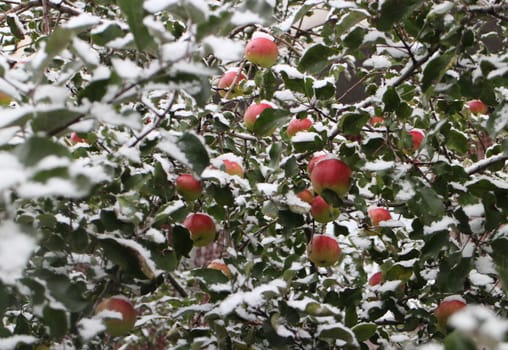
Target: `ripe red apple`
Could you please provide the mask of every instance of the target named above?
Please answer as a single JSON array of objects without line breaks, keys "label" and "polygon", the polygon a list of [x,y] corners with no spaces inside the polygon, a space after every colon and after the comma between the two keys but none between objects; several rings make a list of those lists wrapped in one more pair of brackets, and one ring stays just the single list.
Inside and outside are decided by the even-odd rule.
[{"label": "ripe red apple", "polygon": [[273,108],[271,104],[265,103],[252,103],[246,110],[244,114],[244,124],[246,128],[250,131],[253,131],[255,122],[257,118],[265,109],[269,108]]},{"label": "ripe red apple", "polygon": [[202,213],[192,213],[186,217],[183,224],[189,231],[191,235],[194,245],[199,247],[206,246],[213,242],[215,238],[216,234],[216,226],[214,221],[209,215]]},{"label": "ripe red apple", "polygon": [[384,122],[384,117],[380,116],[375,116],[370,118],[369,123],[372,127],[381,126]]},{"label": "ripe red apple", "polygon": [[372,275],[371,276],[368,281],[368,283],[370,286],[374,286],[380,284],[382,280],[382,272],[380,271],[378,272],[377,272]]},{"label": "ripe red apple", "polygon": [[189,174],[182,174],[177,177],[175,184],[176,191],[187,201],[193,201],[197,199],[200,195],[202,191],[202,186],[200,181],[196,179],[193,175]]},{"label": "ripe red apple", "polygon": [[320,155],[315,155],[309,162],[307,167],[307,171],[309,175],[310,176],[316,164],[320,161],[324,159],[330,155],[328,154],[318,154]]},{"label": "ripe red apple", "polygon": [[413,129],[409,131],[409,133],[412,137],[413,141],[413,150],[415,150],[419,148],[425,137],[425,135],[423,131],[419,129]]},{"label": "ripe red apple", "polygon": [[314,191],[319,194],[320,194],[326,189],[333,191],[339,196],[343,196],[348,192],[350,185],[352,172],[348,165],[342,161],[337,159],[329,158],[318,161],[313,168],[310,176]]},{"label": "ripe red apple", "polygon": [[5,93],[1,92],[0,93],[0,106],[5,105],[9,105],[12,100],[12,97]]},{"label": "ripe red apple", "polygon": [[318,234],[313,236],[308,244],[307,248],[307,252],[309,260],[318,266],[323,267],[331,266],[337,262],[341,254],[341,250],[336,239],[331,236]]},{"label": "ripe red apple", "polygon": [[263,37],[257,37],[248,42],[245,49],[245,58],[249,61],[255,64],[266,68],[270,67],[276,63],[278,56],[278,48],[276,44],[271,40],[267,38]]},{"label": "ripe red apple", "polygon": [[[227,96],[231,98],[243,95],[243,91],[239,84],[240,81],[247,79],[246,75],[239,71],[235,70],[231,70],[226,72],[221,78],[218,83],[218,89],[219,94],[223,97]],[[233,87],[233,82],[235,83]],[[236,83],[235,81],[236,78]]]},{"label": "ripe red apple", "polygon": [[107,333],[113,336],[118,336],[125,335],[131,331],[134,327],[136,319],[136,312],[130,300],[121,295],[118,295],[102,300],[95,308],[96,315],[104,311],[109,311],[117,313],[119,317],[114,317],[106,315],[103,318]]},{"label": "ripe red apple", "polygon": [[376,208],[372,208],[368,209],[368,215],[373,226],[378,226],[380,222],[390,220],[392,219],[390,212],[387,210],[388,209],[375,207]]},{"label": "ripe red apple", "polygon": [[300,198],[303,201],[309,204],[311,204],[314,198],[313,194],[312,193],[309,189],[304,189],[296,194],[296,196]]},{"label": "ripe red apple", "polygon": [[87,142],[86,139],[83,138],[79,136],[77,132],[72,132],[70,138],[71,143],[74,144],[81,143],[85,143]]},{"label": "ripe red apple", "polygon": [[236,175],[240,177],[243,177],[244,173],[243,167],[237,162],[235,161],[227,160],[223,160],[223,170],[230,175]]},{"label": "ripe red apple", "polygon": [[219,259],[216,259],[209,263],[207,267],[207,268],[212,269],[218,270],[222,272],[226,277],[231,278],[232,276],[231,270],[229,268],[223,261]]},{"label": "ripe red apple", "polygon": [[334,220],[338,217],[340,213],[340,209],[333,207],[324,200],[324,198],[318,195],[312,200],[311,205],[311,214],[315,220],[321,223],[325,223],[330,222]]},{"label": "ripe red apple", "polygon": [[488,108],[481,100],[477,99],[469,101],[466,103],[472,114],[485,114],[488,112]]},{"label": "ripe red apple", "polygon": [[297,132],[301,131],[305,131],[311,128],[313,124],[312,120],[309,118],[297,119],[299,118],[293,118],[289,123],[287,129],[287,133],[289,137],[293,137]]},{"label": "ripe red apple", "polygon": [[442,330],[446,330],[447,321],[451,315],[465,307],[466,305],[465,301],[462,298],[452,297],[450,298],[445,298],[438,306],[434,311],[434,315],[438,321],[438,325]]}]

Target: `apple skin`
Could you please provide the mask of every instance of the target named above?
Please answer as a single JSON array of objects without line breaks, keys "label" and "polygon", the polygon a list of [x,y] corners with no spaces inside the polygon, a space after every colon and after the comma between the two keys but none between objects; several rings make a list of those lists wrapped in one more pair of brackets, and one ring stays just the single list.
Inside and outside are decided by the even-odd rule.
[{"label": "apple skin", "polygon": [[188,215],[184,221],[183,225],[187,228],[190,233],[195,246],[199,247],[203,247],[208,245],[214,241],[216,234],[216,226],[214,221],[209,215],[202,213],[193,213]]},{"label": "apple skin", "polygon": [[309,189],[304,189],[296,194],[296,196],[306,203],[311,204],[314,198],[313,194],[312,193]]},{"label": "apple skin", "polygon": [[221,271],[224,275],[230,279],[231,279],[232,275],[232,273],[228,266],[223,261],[219,259],[215,259],[208,264],[207,268]]},{"label": "apple skin", "polygon": [[[243,93],[243,89],[239,86],[239,82],[247,79],[246,75],[241,72],[237,71],[228,71],[222,76],[218,83],[218,91],[221,96],[224,97],[227,95],[230,98],[241,96]],[[232,90],[231,87],[235,79],[236,77],[236,82]]]},{"label": "apple skin", "polygon": [[412,137],[413,141],[413,150],[417,150],[419,148],[425,137],[425,134],[422,130],[418,129],[413,129],[409,131],[409,133]]},{"label": "apple skin", "polygon": [[319,194],[320,194],[326,189],[333,191],[339,196],[343,196],[348,192],[351,182],[351,178],[352,172],[348,165],[341,160],[329,158],[330,159],[323,159],[316,163],[312,170],[310,177],[314,191]]},{"label": "apple skin", "polygon": [[265,109],[269,108],[273,108],[270,104],[266,103],[257,103],[259,104],[254,103],[249,106],[246,110],[244,114],[244,124],[246,128],[250,131],[253,131],[255,122],[258,117]]},{"label": "apple skin", "polygon": [[375,207],[377,208],[372,208],[368,209],[368,215],[373,226],[379,226],[379,223],[383,221],[391,220],[392,218],[390,213],[387,209],[383,208],[379,208]]},{"label": "apple skin", "polygon": [[117,312],[121,313],[123,319],[111,318],[106,317],[103,319],[106,327],[106,332],[113,336],[120,336],[125,335],[131,331],[134,327],[136,319],[136,312],[130,300],[121,295],[118,295],[102,300],[95,308],[96,315],[97,314],[105,310]]},{"label": "apple skin", "polygon": [[312,171],[318,162],[324,159],[330,155],[328,154],[319,154],[315,156],[309,161],[309,164],[307,164],[307,174],[309,174],[309,177],[312,173]]},{"label": "apple skin", "polygon": [[1,92],[0,93],[0,106],[4,105],[5,106],[9,105],[12,100],[12,97],[5,93]]},{"label": "apple skin", "polygon": [[74,144],[81,143],[85,143],[87,142],[86,139],[83,138],[79,136],[77,132],[72,132],[70,138],[71,143]]},{"label": "apple skin", "polygon": [[372,127],[380,126],[384,124],[384,117],[380,116],[375,116],[370,118],[369,123]]},{"label": "apple skin", "polygon": [[305,118],[301,119],[295,118],[290,121],[287,128],[287,133],[289,137],[293,137],[295,135],[300,131],[305,131],[311,128],[313,124],[312,120],[309,118]]},{"label": "apple skin", "polygon": [[334,220],[338,217],[340,213],[340,209],[333,207],[326,202],[323,197],[318,195],[312,200],[311,205],[311,211],[310,209],[311,214],[315,220],[321,223],[326,223],[330,222]]},{"label": "apple skin", "polygon": [[471,113],[476,114],[487,114],[488,110],[488,108],[482,100],[476,99],[474,100],[469,101],[466,103]]},{"label": "apple skin", "polygon": [[182,174],[177,177],[175,183],[175,187],[177,192],[187,201],[193,201],[197,199],[200,195],[202,191],[202,186],[200,181],[196,179],[193,175],[189,174]]},{"label": "apple skin", "polygon": [[236,175],[240,177],[243,177],[244,173],[243,167],[237,162],[229,160],[223,160],[223,169],[227,174],[232,175]]},{"label": "apple skin", "polygon": [[451,315],[460,310],[466,306],[465,302],[461,300],[443,300],[434,311],[434,315],[438,321],[438,325],[441,330],[446,330],[447,321]]},{"label": "apple skin", "polygon": [[307,246],[307,252],[309,260],[317,266],[322,267],[326,267],[334,265],[338,261],[341,254],[341,250],[336,239],[332,236],[318,234],[313,236]]},{"label": "apple skin", "polygon": [[265,68],[269,68],[276,63],[278,56],[278,48],[276,44],[271,40],[267,38],[263,37],[257,37],[248,42],[245,48],[245,58],[250,62]]},{"label": "apple skin", "polygon": [[368,281],[368,284],[371,286],[373,286],[381,284],[382,278],[382,273],[380,270],[372,275],[371,276]]}]

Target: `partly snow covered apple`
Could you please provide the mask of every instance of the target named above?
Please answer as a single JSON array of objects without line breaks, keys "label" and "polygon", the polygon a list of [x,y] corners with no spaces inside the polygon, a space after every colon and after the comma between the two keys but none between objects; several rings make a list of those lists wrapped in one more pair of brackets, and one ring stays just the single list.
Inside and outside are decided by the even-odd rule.
[{"label": "partly snow covered apple", "polygon": [[265,109],[270,108],[274,108],[270,104],[262,102],[263,103],[254,103],[249,106],[246,110],[244,114],[244,124],[246,128],[250,131],[253,131],[255,122],[258,117]]},{"label": "partly snow covered apple", "polygon": [[466,103],[471,113],[476,114],[485,114],[488,112],[488,108],[483,101],[479,100],[480,99],[477,99],[469,101]]},{"label": "partly snow covered apple", "polygon": [[199,247],[206,246],[213,242],[215,238],[216,234],[216,225],[213,219],[209,215],[202,213],[192,213],[186,217],[183,224],[189,231],[191,235],[194,245]]},{"label": "partly snow covered apple", "polygon": [[71,143],[73,144],[82,143],[86,143],[87,141],[83,138],[79,136],[77,132],[72,132],[70,138]]},{"label": "partly snow covered apple", "polygon": [[337,262],[341,254],[341,250],[336,239],[333,237],[328,235],[316,234],[311,239],[307,247],[307,252],[309,259],[313,263],[318,266],[323,267],[331,266]]},{"label": "partly snow covered apple", "polygon": [[323,154],[319,154],[314,156],[309,162],[307,168],[307,172],[309,175],[310,176],[316,164],[320,161],[328,157],[330,155],[325,153]]},{"label": "partly snow covered apple", "polygon": [[304,189],[296,194],[296,196],[300,198],[303,201],[307,203],[311,204],[314,198],[313,194],[312,193],[309,189]]},{"label": "partly snow covered apple", "polygon": [[409,131],[410,136],[411,135],[413,142],[413,150],[415,150],[419,148],[425,137],[425,133],[421,130],[416,128]]},{"label": "partly snow covered apple", "polygon": [[223,162],[223,169],[227,174],[232,175],[236,175],[242,178],[244,174],[244,170],[242,166],[237,162],[232,160],[224,159]]},{"label": "partly snow covered apple", "polygon": [[247,79],[246,75],[241,72],[237,70],[232,70],[225,72],[221,78],[218,83],[219,94],[223,97],[227,96],[231,98],[240,96],[244,93],[239,83],[243,80]]},{"label": "partly snow covered apple", "polygon": [[368,284],[371,286],[379,285],[381,283],[382,279],[382,273],[380,270],[372,275],[371,276],[368,281]]},{"label": "partly snow covered apple", "polygon": [[370,118],[369,123],[372,127],[380,126],[384,124],[384,117],[380,116],[375,116]]},{"label": "partly snow covered apple", "polygon": [[226,277],[231,278],[232,276],[231,270],[229,268],[221,259],[216,259],[214,260],[208,264],[207,268],[212,269],[218,270],[222,272]]},{"label": "partly snow covered apple", "polygon": [[9,105],[12,100],[11,96],[7,95],[6,93],[0,92],[0,106],[5,105]]},{"label": "partly snow covered apple", "polygon": [[134,327],[136,319],[136,312],[131,301],[122,295],[118,295],[102,300],[95,308],[96,314],[103,318],[107,333],[113,336],[120,336],[125,335],[131,331]]},{"label": "partly snow covered apple", "polygon": [[434,311],[434,315],[438,321],[438,325],[442,330],[446,329],[447,322],[450,316],[465,307],[466,303],[464,299],[458,296],[451,296],[444,299],[438,306]]},{"label": "partly snow covered apple", "polygon": [[276,63],[278,56],[278,48],[274,41],[265,37],[257,37],[248,42],[245,48],[245,58],[252,63],[266,68],[270,67]]},{"label": "partly snow covered apple", "polygon": [[320,194],[325,190],[331,190],[340,196],[344,196],[348,192],[351,182],[352,171],[347,164],[340,160],[332,158],[329,158],[318,161],[313,168],[310,176],[313,188],[316,193]]},{"label": "partly snow covered apple", "polygon": [[392,219],[390,212],[386,209],[384,208],[374,207],[369,209],[368,210],[368,215],[373,226],[378,226],[380,222],[390,220]]},{"label": "partly snow covered apple", "polygon": [[335,208],[326,202],[324,198],[318,195],[312,200],[311,205],[311,214],[315,220],[321,223],[325,223],[330,222],[334,220],[339,216],[340,212],[340,208]]},{"label": "partly snow covered apple", "polygon": [[293,137],[297,132],[301,131],[305,131],[311,128],[313,124],[312,120],[309,118],[305,118],[301,119],[297,118],[293,118],[289,123],[287,129],[287,133],[289,137]]},{"label": "partly snow covered apple", "polygon": [[193,175],[189,174],[182,174],[177,177],[175,184],[176,191],[187,201],[193,201],[197,199],[200,195],[202,191],[202,186],[200,181],[196,179]]}]

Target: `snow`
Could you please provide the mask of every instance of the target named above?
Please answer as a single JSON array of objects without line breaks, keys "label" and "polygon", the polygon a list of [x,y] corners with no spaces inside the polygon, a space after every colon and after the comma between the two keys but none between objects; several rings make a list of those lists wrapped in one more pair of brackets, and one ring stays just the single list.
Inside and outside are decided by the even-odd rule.
[{"label": "snow", "polygon": [[258,183],[257,185],[256,183],[257,190],[267,197],[270,197],[277,193],[278,189],[278,185],[277,184],[263,183]]},{"label": "snow", "polygon": [[154,228],[150,228],[145,232],[144,236],[151,241],[157,243],[162,244],[166,243],[166,237],[158,230]]},{"label": "snow", "polygon": [[17,279],[21,278],[24,269],[32,253],[37,247],[36,240],[22,232],[18,226],[12,222],[6,221],[0,225],[0,256],[2,260],[2,264],[0,266],[0,280],[7,284],[14,284]]},{"label": "snow", "polygon": [[399,181],[399,183],[401,187],[401,190],[397,192],[395,199],[399,201],[407,201],[414,197],[416,193],[414,190],[412,183],[406,180]]},{"label": "snow", "polygon": [[0,338],[0,350],[12,350],[16,348],[17,344],[21,343],[28,344],[33,344],[37,342],[38,338],[35,337],[30,335],[12,335],[14,336]]},{"label": "snow", "polygon": [[101,19],[88,13],[84,13],[77,16],[71,17],[67,22],[62,25],[62,27],[70,29],[78,29],[86,27],[91,27],[97,25],[101,23]]},{"label": "snow", "polygon": [[500,318],[491,310],[484,306],[480,305],[469,305],[458,312],[452,315],[448,321],[448,324],[467,334],[473,334],[476,338],[480,339],[484,342],[496,342],[503,341],[505,334],[508,330],[508,321]]},{"label": "snow", "polygon": [[238,60],[242,57],[244,44],[240,42],[225,38],[218,37],[214,35],[206,36],[202,41],[203,45],[208,45],[211,49],[214,55],[219,59],[223,61],[234,61]]},{"label": "snow", "polygon": [[8,188],[25,179],[26,174],[21,165],[16,157],[8,153],[2,152],[0,155],[0,164],[2,164],[2,171],[0,171],[0,191]]},{"label": "snow", "polygon": [[[236,26],[241,26],[251,24],[257,24],[264,23],[265,19],[258,14],[257,14],[249,10],[247,10],[240,12],[238,11],[234,12],[234,13],[231,19],[231,24],[235,25]],[[153,1],[157,1],[159,0],[155,0]]]},{"label": "snow", "polygon": [[180,60],[184,58],[188,54],[189,46],[189,42],[180,41],[176,42],[165,44],[161,47],[161,52],[162,60],[166,62],[175,62]]},{"label": "snow", "polygon": [[303,214],[307,213],[310,209],[311,207],[309,203],[305,202],[298,197],[294,192],[291,191],[287,193],[286,198],[286,202],[292,211],[298,213]]},{"label": "snow", "polygon": [[352,1],[337,0],[333,0],[329,2],[329,4],[330,6],[336,9],[357,8],[357,5]]},{"label": "snow", "polygon": [[303,131],[299,131],[291,138],[291,142],[295,143],[304,142],[313,142],[317,139],[320,139],[320,135],[315,132]]},{"label": "snow", "polygon": [[128,33],[123,37],[117,38],[107,43],[106,46],[113,49],[122,49],[134,41],[134,37],[132,33]]},{"label": "snow", "polygon": [[178,4],[179,0],[146,0],[144,4],[144,9],[148,12],[153,13],[161,11],[172,5]]},{"label": "snow", "polygon": [[391,68],[392,64],[389,59],[385,56],[377,55],[372,56],[363,62],[364,67],[371,67],[377,69]]},{"label": "snow", "polygon": [[430,343],[418,347],[419,350],[443,350],[444,348],[445,347],[441,344],[434,343]]},{"label": "snow", "polygon": [[397,290],[402,283],[402,281],[400,280],[394,280],[390,281],[385,281],[381,286],[380,284],[376,290],[382,293],[388,292],[392,292]]},{"label": "snow", "polygon": [[[100,57],[97,51],[92,48],[89,44],[82,40],[78,38],[73,38],[72,45],[74,49],[79,56],[86,64],[94,66],[98,66],[100,63]],[[67,88],[67,92],[70,92]]]},{"label": "snow", "polygon": [[82,318],[78,323],[78,330],[81,337],[86,341],[92,338],[98,334],[104,331],[106,328],[101,318]]},{"label": "snow", "polygon": [[395,163],[396,162],[392,161],[377,160],[373,162],[367,162],[363,167],[364,170],[369,171],[384,171],[395,167]]},{"label": "snow", "polygon": [[68,179],[56,178],[50,178],[46,183],[28,181],[22,184],[18,187],[17,192],[22,198],[33,198],[49,196],[62,196],[68,198],[81,198],[87,194],[87,190],[81,187],[77,187],[75,183]]},{"label": "snow", "polygon": [[126,59],[112,58],[111,60],[113,68],[120,77],[127,80],[135,80],[140,76],[141,70],[137,64],[130,60]]},{"label": "snow", "polygon": [[449,226],[452,225],[456,225],[458,221],[454,218],[448,216],[444,216],[441,220],[433,222],[430,226],[425,226],[424,229],[424,234],[431,234],[435,232],[446,230],[448,230]]},{"label": "snow", "polygon": [[447,13],[455,6],[453,2],[447,1],[442,2],[444,3],[439,4],[435,4],[427,15],[429,17],[435,15],[442,15]]},{"label": "snow", "polygon": [[482,274],[496,274],[497,272],[493,261],[491,257],[487,255],[483,256],[481,256],[476,259],[475,263],[475,267],[478,272]]},{"label": "snow", "polygon": [[253,33],[251,38],[253,39],[258,38],[265,38],[274,41],[274,37],[268,33],[261,31],[257,31]]},{"label": "snow", "polygon": [[483,274],[480,273],[476,270],[474,269],[470,271],[469,276],[468,276],[473,285],[480,286],[486,286],[491,284],[495,282],[494,281],[490,276]]},{"label": "snow", "polygon": [[272,68],[275,72],[280,73],[282,72],[286,73],[289,79],[302,79],[306,76],[294,67],[286,64],[277,64],[272,67]]}]

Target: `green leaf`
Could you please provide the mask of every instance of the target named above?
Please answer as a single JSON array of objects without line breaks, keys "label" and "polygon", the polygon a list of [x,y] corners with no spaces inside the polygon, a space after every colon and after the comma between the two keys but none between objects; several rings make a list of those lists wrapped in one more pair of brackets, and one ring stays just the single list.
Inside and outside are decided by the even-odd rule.
[{"label": "green leaf", "polygon": [[362,28],[358,26],[358,27],[354,28],[344,39],[343,42],[344,46],[345,46],[351,49],[356,49],[362,44],[364,36],[366,31]]},{"label": "green leaf", "polygon": [[258,136],[268,136],[272,134],[276,128],[285,125],[290,118],[290,113],[286,110],[270,108],[267,108],[259,115],[254,124],[253,133]]},{"label": "green leaf", "polygon": [[387,0],[382,3],[379,16],[376,20],[376,25],[379,30],[386,31],[390,29],[396,23],[403,19],[409,12],[425,2],[422,0]]},{"label": "green leaf", "polygon": [[45,50],[51,58],[56,55],[65,49],[75,35],[74,31],[69,29],[60,27],[55,30],[48,39]]},{"label": "green leaf", "polygon": [[506,105],[502,108],[495,109],[493,113],[491,113],[487,122],[487,130],[492,138],[496,136],[503,130],[507,130],[508,120],[508,105]]},{"label": "green leaf", "polygon": [[370,117],[369,113],[363,112],[358,112],[360,113],[354,112],[356,113],[345,113],[340,122],[341,127],[345,135],[356,135],[360,134],[362,129],[368,121]]},{"label": "green leaf", "polygon": [[370,338],[375,334],[377,329],[377,325],[373,323],[360,323],[351,328],[353,329],[352,330],[355,335],[356,339],[360,342],[366,341]]},{"label": "green leaf", "polygon": [[22,144],[17,147],[15,151],[22,163],[26,166],[33,166],[41,160],[46,157],[51,155],[70,158],[70,153],[67,147],[53,142],[48,138],[33,136]]},{"label": "green leaf", "polygon": [[197,136],[191,133],[186,132],[181,136],[177,142],[177,144],[180,149],[185,155],[193,171],[199,175],[203,172],[205,168],[209,166],[210,162],[209,156],[207,151],[205,147]]},{"label": "green leaf", "polygon": [[17,39],[24,39],[24,35],[22,27],[18,26],[18,23],[22,23],[19,20],[18,16],[15,14],[9,14],[5,18],[11,32]]},{"label": "green leaf", "polygon": [[149,45],[153,44],[153,40],[147,29],[143,24],[143,20],[145,16],[145,12],[143,7],[144,1],[142,0],[118,0],[118,4],[121,10],[125,15],[127,17],[127,21],[134,37],[135,42],[138,49],[142,50],[146,49]]},{"label": "green leaf", "polygon": [[192,270],[192,275],[198,277],[202,278],[206,283],[206,285],[227,283],[229,280],[228,278],[223,272],[216,269],[204,268],[200,268],[202,269],[196,269]]},{"label": "green leaf", "polygon": [[457,331],[450,333],[445,339],[444,342],[445,350],[477,350],[477,349],[473,341],[467,336]]},{"label": "green leaf", "polygon": [[451,64],[455,57],[454,53],[445,53],[430,60],[426,66],[423,72],[423,76],[421,84],[422,92],[426,93],[434,86],[439,83]]},{"label": "green leaf", "polygon": [[465,154],[469,149],[468,140],[468,139],[465,134],[453,128],[446,133],[446,142],[448,147],[452,150],[456,152],[461,155]]},{"label": "green leaf", "polygon": [[349,329],[345,327],[341,326],[337,324],[332,325],[334,326],[328,326],[324,327],[319,331],[318,329],[318,337],[321,339],[339,339],[344,341],[347,343],[353,343],[355,339],[354,333]]},{"label": "green leaf", "polygon": [[91,36],[92,40],[96,45],[105,46],[107,43],[125,35],[124,31],[121,28],[118,24],[114,23],[109,23],[108,25],[101,27],[104,29],[101,31],[94,30]]},{"label": "green leaf", "polygon": [[47,305],[43,311],[43,316],[45,324],[49,327],[51,337],[55,338],[59,338],[64,336],[68,331],[67,327],[68,323],[68,319],[67,315],[65,311],[61,309],[53,309]]},{"label": "green leaf", "polygon": [[84,293],[87,292],[86,287],[83,282],[71,282],[66,275],[53,273],[47,270],[37,271],[37,277],[45,281],[47,289],[49,290],[52,296],[66,307],[70,312],[80,312],[89,306],[89,301],[84,298]]},{"label": "green leaf", "polygon": [[171,237],[172,245],[178,257],[189,257],[189,254],[193,247],[193,242],[191,238],[188,230],[184,227],[179,225],[175,225],[172,229]]},{"label": "green leaf", "polygon": [[396,111],[400,103],[400,98],[396,90],[393,86],[389,86],[383,96],[383,102],[385,105],[384,111],[387,112],[391,112]]},{"label": "green leaf", "polygon": [[316,44],[305,51],[298,64],[298,70],[312,74],[318,74],[324,70],[327,66],[331,64],[329,58],[337,53],[337,50],[322,44]]},{"label": "green leaf", "polygon": [[356,11],[352,9],[347,12],[339,21],[335,26],[335,34],[338,36],[342,35],[343,33],[352,28],[367,17],[366,13],[362,11]]},{"label": "green leaf", "polygon": [[461,292],[464,288],[464,282],[472,267],[472,258],[464,258],[460,256],[454,256],[459,259],[458,263],[454,265],[453,259],[445,260],[440,263],[440,269],[436,279],[436,284],[439,289],[444,292],[448,292],[453,293]]},{"label": "green leaf", "polygon": [[32,127],[35,132],[41,131],[44,132],[49,132],[53,130],[57,130],[79,119],[82,113],[77,112],[66,109],[60,108],[58,109],[35,113],[32,123]]}]

